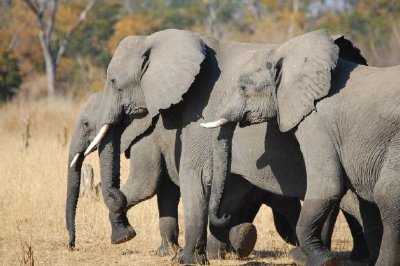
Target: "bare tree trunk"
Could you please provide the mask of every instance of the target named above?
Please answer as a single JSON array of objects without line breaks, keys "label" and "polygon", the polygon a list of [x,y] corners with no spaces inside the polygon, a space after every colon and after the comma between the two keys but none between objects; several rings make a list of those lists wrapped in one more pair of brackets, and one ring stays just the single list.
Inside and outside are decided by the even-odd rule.
[{"label": "bare tree trunk", "polygon": [[[56,73],[57,67],[67,48],[73,34],[86,18],[89,11],[93,6],[96,0],[89,0],[86,6],[75,23],[62,40],[58,44],[56,49],[52,50],[51,36],[58,33],[54,30],[56,27],[56,14],[58,10],[58,0],[37,1],[33,0],[24,0],[24,1],[35,15],[38,23],[39,37],[45,63],[47,80],[48,96],[48,101],[51,102],[54,100],[56,85]],[[45,12],[46,8],[50,12]]]},{"label": "bare tree trunk", "polygon": [[56,65],[51,53],[49,44],[47,44],[47,43],[43,36],[42,32],[40,32],[39,35],[40,41],[42,48],[45,64],[47,80],[48,101],[48,102],[52,102],[54,100],[55,90],[55,85]]},{"label": "bare tree trunk", "polygon": [[293,38],[294,34],[294,32],[296,24],[296,16],[298,12],[299,8],[299,0],[293,0],[293,10],[291,15],[290,22],[288,30],[288,39],[289,39]]},{"label": "bare tree trunk", "polygon": [[217,13],[218,15],[218,4],[216,0],[204,0],[204,3],[205,1],[207,7],[208,13],[207,23],[211,32],[212,35],[218,38],[222,37],[222,33],[219,27]]}]

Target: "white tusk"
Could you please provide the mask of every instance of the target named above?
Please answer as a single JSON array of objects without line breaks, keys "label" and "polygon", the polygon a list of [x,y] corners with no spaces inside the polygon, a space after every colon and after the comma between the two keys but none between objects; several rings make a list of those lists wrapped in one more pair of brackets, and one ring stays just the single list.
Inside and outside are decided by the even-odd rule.
[{"label": "white tusk", "polygon": [[86,150],[84,154],[86,156],[91,153],[93,149],[102,139],[106,134],[110,126],[110,124],[104,124],[95,138],[90,144],[88,148]]},{"label": "white tusk", "polygon": [[78,159],[80,155],[80,153],[76,153],[76,154],[70,164],[70,168],[72,168],[74,166]]},{"label": "white tusk", "polygon": [[215,128],[220,127],[224,125],[229,122],[228,120],[224,118],[220,118],[219,120],[213,122],[205,123],[201,123],[200,125],[205,128]]}]

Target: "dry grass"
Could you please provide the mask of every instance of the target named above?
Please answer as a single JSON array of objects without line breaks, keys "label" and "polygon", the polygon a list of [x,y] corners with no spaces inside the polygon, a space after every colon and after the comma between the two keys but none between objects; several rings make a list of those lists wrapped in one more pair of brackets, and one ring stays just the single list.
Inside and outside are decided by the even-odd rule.
[{"label": "dry grass", "polygon": [[[65,140],[65,134],[70,138],[74,122],[80,109],[77,104],[60,100],[51,105],[44,103],[8,104],[0,107],[0,218],[0,265],[19,265],[24,259],[28,263],[34,260],[35,264],[52,265],[108,265],[112,264],[125,265],[170,265],[170,257],[163,258],[155,257],[154,252],[160,242],[156,202],[154,198],[135,207],[129,213],[129,218],[137,233],[137,237],[128,243],[117,245],[110,245],[110,228],[108,220],[107,210],[102,201],[92,201],[83,199],[79,202],[77,218],[77,251],[69,252],[67,246],[68,237],[65,224],[66,175],[68,146]],[[211,261],[211,265],[265,265],[270,263],[279,264],[290,264],[292,260],[286,255],[290,246],[285,244],[275,232],[270,211],[263,207],[255,222],[258,232],[258,241],[254,252],[248,259],[241,261],[233,259],[225,261]],[[351,237],[341,216],[334,235],[333,248],[338,251],[348,251],[351,247]],[[23,135],[26,131],[26,117],[31,119],[29,145],[27,149],[23,150],[24,142]],[[94,166],[96,184],[99,180],[97,155],[91,155],[85,160]],[[123,159],[122,174],[125,179],[128,173],[128,162]],[[181,230],[180,243],[183,244],[183,230]],[[183,218],[179,222],[183,229]]]}]

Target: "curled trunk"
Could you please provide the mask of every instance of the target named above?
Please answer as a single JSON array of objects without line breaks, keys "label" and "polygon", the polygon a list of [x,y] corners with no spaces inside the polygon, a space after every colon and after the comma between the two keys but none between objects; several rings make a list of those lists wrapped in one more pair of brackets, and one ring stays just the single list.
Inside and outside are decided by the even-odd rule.
[{"label": "curled trunk", "polygon": [[217,227],[224,227],[229,224],[231,219],[230,215],[223,214],[220,218],[218,214],[221,201],[224,191],[226,179],[230,173],[231,153],[231,145],[235,124],[229,123],[219,129],[221,130],[215,129],[213,133],[213,175],[210,198],[209,205],[209,217],[211,224]]}]

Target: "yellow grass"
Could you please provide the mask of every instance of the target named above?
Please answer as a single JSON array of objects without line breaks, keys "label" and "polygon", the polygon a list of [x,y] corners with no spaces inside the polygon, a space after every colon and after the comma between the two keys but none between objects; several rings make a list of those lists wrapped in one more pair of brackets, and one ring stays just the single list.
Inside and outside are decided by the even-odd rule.
[{"label": "yellow grass", "polygon": [[[57,100],[54,104],[48,105],[44,102],[38,103],[8,104],[0,107],[0,265],[16,265],[31,259],[29,247],[33,253],[33,258],[36,265],[108,265],[112,264],[125,265],[170,265],[171,257],[159,258],[153,254],[160,242],[157,207],[155,198],[134,207],[129,213],[129,220],[137,232],[137,237],[125,244],[117,245],[110,245],[110,229],[106,207],[102,201],[80,200],[77,213],[77,250],[72,252],[67,249],[68,234],[65,228],[66,177],[68,144],[80,106],[72,102]],[[280,264],[288,264],[292,262],[286,253],[291,247],[283,242],[274,230],[270,211],[264,206],[255,220],[258,232],[258,239],[255,250],[248,259],[240,261],[233,257],[226,261],[218,260],[211,261],[211,265],[265,265],[269,263]],[[351,249],[351,238],[344,220],[341,216],[334,233],[333,249],[339,251],[347,251]],[[26,131],[26,117],[31,119],[31,135],[28,148],[24,151],[22,134]],[[99,182],[98,159],[96,154],[92,154],[85,161],[93,165],[95,172],[95,183]],[[122,174],[124,183],[128,173],[128,162],[122,159]],[[184,245],[183,234],[183,217],[180,221],[181,230],[180,245]],[[182,217],[182,210],[180,205],[180,217]],[[67,141],[64,135],[66,131]]]}]

